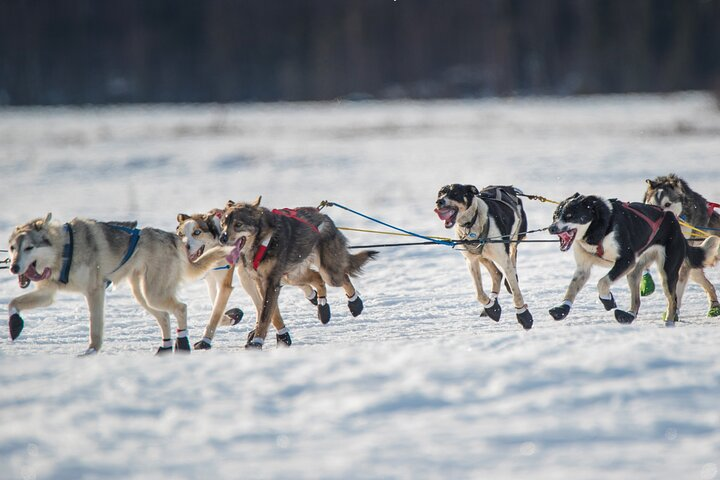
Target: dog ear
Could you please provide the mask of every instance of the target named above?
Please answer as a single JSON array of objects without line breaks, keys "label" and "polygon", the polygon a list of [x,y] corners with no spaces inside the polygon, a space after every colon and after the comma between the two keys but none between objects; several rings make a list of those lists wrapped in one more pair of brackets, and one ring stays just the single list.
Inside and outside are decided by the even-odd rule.
[{"label": "dog ear", "polygon": [[50,213],[49,211],[44,220],[39,220],[34,223],[34,227],[37,231],[41,230],[48,225],[52,217],[51,211]]},{"label": "dog ear", "polygon": [[177,215],[177,219],[178,223],[181,223],[191,218],[189,215],[182,213],[180,213]]},{"label": "dog ear", "polygon": [[251,204],[252,207],[258,207],[260,204],[261,203],[262,195],[259,195]]},{"label": "dog ear", "polygon": [[235,202],[231,200],[228,200],[226,206],[226,208],[230,208],[234,206],[235,204]]},{"label": "dog ear", "polygon": [[645,180],[649,187],[649,188],[654,189],[657,187],[658,183],[657,183],[650,179],[647,179]]},{"label": "dog ear", "polygon": [[469,185],[469,190],[472,195],[477,195],[479,194],[479,190],[473,185]]}]

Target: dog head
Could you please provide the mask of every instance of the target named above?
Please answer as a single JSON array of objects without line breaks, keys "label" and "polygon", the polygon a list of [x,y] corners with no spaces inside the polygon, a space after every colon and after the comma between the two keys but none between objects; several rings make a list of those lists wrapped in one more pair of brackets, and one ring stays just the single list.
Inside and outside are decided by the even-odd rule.
[{"label": "dog head", "polygon": [[[586,196],[576,193],[573,196],[569,197],[560,203],[553,214],[553,222],[548,228],[549,233],[559,236],[560,242],[560,247],[561,251],[568,251],[577,237],[587,239],[589,230],[594,222],[601,221],[603,216],[602,211],[607,210],[604,200],[596,196]],[[605,230],[601,229],[604,235]],[[597,243],[597,240],[591,243]]]},{"label": "dog head", "polygon": [[178,225],[176,229],[176,233],[181,239],[186,247],[188,258],[190,262],[195,262],[204,252],[208,248],[220,245],[220,240],[221,222],[223,211],[219,209],[215,209],[205,214],[197,214],[189,215],[181,213],[177,216]]},{"label": "dog head", "polygon": [[57,262],[58,251],[52,246],[48,229],[52,214],[48,213],[44,219],[39,218],[22,225],[16,227],[9,239],[9,249],[11,257],[11,273],[18,275],[18,280],[21,288],[26,288],[33,281],[40,281],[48,279],[52,273],[51,267]]},{"label": "dog head", "polygon": [[441,220],[445,221],[445,228],[452,228],[463,213],[472,206],[474,199],[479,193],[478,189],[472,185],[451,184],[442,187],[438,193],[435,212]]},{"label": "dog head", "polygon": [[236,203],[229,200],[221,221],[221,230],[220,243],[234,247],[227,259],[231,264],[236,264],[243,252],[261,236],[266,234],[272,228],[270,216],[264,208],[260,207],[261,197],[258,197],[253,203]]},{"label": "dog head", "polygon": [[644,196],[644,203],[657,206],[666,211],[670,211],[678,217],[682,212],[684,198],[688,189],[687,183],[673,174],[665,176],[660,176],[653,180],[647,179],[646,182],[648,186]]}]

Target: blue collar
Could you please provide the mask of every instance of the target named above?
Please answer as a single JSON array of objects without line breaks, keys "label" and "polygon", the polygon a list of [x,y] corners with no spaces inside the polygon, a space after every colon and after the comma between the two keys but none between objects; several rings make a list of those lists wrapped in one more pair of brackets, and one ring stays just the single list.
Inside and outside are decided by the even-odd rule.
[{"label": "blue collar", "polygon": [[216,267],[211,270],[226,270],[230,269],[230,265],[226,265],[224,266]]},{"label": "blue collar", "polygon": [[69,281],[69,275],[72,263],[74,244],[73,231],[69,223],[64,224],[64,230],[68,233],[68,242],[63,246],[62,263],[59,279],[60,283],[67,284]]}]

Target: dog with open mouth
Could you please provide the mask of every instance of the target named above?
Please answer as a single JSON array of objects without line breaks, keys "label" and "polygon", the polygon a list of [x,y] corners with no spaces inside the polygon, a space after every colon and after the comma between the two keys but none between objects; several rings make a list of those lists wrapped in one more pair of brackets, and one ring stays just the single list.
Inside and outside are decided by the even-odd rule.
[{"label": "dog with open mouth", "polygon": [[[211,318],[206,327],[203,339],[194,344],[194,349],[210,349],[218,325],[236,325],[242,317],[242,312],[239,308],[231,309],[223,315],[214,314],[226,308],[229,296],[232,291],[232,277],[235,270],[246,293],[250,296],[259,316],[262,306],[262,299],[255,283],[243,268],[238,269],[224,259],[219,265],[209,271],[205,278],[211,300],[214,306]],[[191,261],[201,255],[205,248],[220,246],[221,221],[223,214],[222,209],[213,209],[206,213],[189,215],[181,213],[177,216],[178,224],[176,232],[186,246]],[[315,289],[310,285],[298,285],[310,302],[317,307],[319,320],[324,324],[329,323],[331,316],[330,306],[325,297],[320,297]],[[278,346],[291,346],[292,339],[279,311],[277,310],[271,321],[277,332],[276,337]]]},{"label": "dog with open mouth", "polygon": [[23,311],[51,305],[57,292],[61,290],[81,293],[85,296],[90,312],[90,342],[85,354],[94,354],[100,350],[103,340],[105,289],[112,283],[128,279],[137,302],[156,318],[162,332],[163,343],[157,353],[173,352],[173,346],[170,328],[170,313],[176,317],[178,327],[175,351],[190,352],[187,334],[187,306],[177,299],[176,293],[182,281],[198,277],[223,258],[226,248],[220,247],[206,251],[192,263],[181,241],[174,233],[150,228],[136,229],[136,222],[103,222],[77,218],[65,224],[52,222],[50,213],[44,219],[38,218],[15,228],[10,237],[11,272],[18,276],[20,287],[27,288],[32,281],[37,285],[34,290],[11,300],[9,304],[9,326],[11,339],[16,340],[24,328]]},{"label": "dog with open mouth", "polygon": [[[710,232],[720,232],[720,214],[714,210],[720,206],[715,203],[708,202],[703,196],[692,189],[686,181],[674,174],[670,174],[646,180],[647,187],[643,199],[644,203],[657,206],[672,213],[689,224],[700,229],[706,229]],[[701,269],[692,269],[690,273],[690,279],[701,286],[706,293],[709,304],[708,317],[714,317],[720,316],[720,302],[718,298],[716,289]],[[690,240],[694,231],[685,226],[681,226],[684,236]],[[678,309],[680,309],[680,301],[684,293],[679,291],[678,300]]]},{"label": "dog with open mouth", "polygon": [[[458,239],[470,241],[463,245],[463,252],[477,292],[477,297],[484,309],[484,313],[494,321],[499,321],[501,316],[501,308],[497,298],[504,272],[507,287],[512,295],[516,311],[516,318],[525,330],[532,329],[533,318],[524,300],[519,286],[517,272],[517,253],[518,243],[524,238],[527,227],[527,218],[521,201],[517,195],[519,191],[511,186],[489,186],[481,191],[472,185],[451,184],[443,187],[437,195],[435,212],[444,223],[445,228],[455,228]],[[485,293],[482,285],[480,265],[484,266],[490,274],[492,281],[492,289],[489,295]]]},{"label": "dog with open mouth", "polygon": [[[567,316],[578,293],[588,281],[592,266],[597,265],[611,268],[608,273],[600,279],[597,286],[600,300],[607,311],[615,309],[614,316],[619,323],[628,324],[636,319],[640,305],[640,281],[644,270],[651,262],[655,262],[662,276],[664,289],[667,300],[666,323],[671,326],[677,319],[677,295],[682,289],[679,285],[687,281],[690,269],[713,265],[718,259],[719,237],[709,237],[698,248],[688,245],[673,214],[657,207],[640,203],[628,203],[592,195],[586,196],[576,193],[559,204],[554,213],[553,222],[549,227],[549,233],[559,236],[561,251],[567,251],[572,247],[575,255],[576,269],[562,303],[550,309],[549,314],[556,320],[562,320]],[[610,289],[612,284],[625,275],[631,292],[631,305],[628,311],[618,309]]]},{"label": "dog with open mouth", "polygon": [[249,335],[246,348],[261,349],[271,320],[278,313],[278,299],[282,285],[312,286],[317,292],[319,298],[327,298],[326,285],[343,288],[348,299],[348,308],[353,316],[358,316],[363,310],[363,303],[350,279],[360,274],[364,265],[378,254],[374,251],[362,251],[356,254],[349,254],[346,237],[339,231],[330,217],[311,207],[271,210],[260,206],[261,196],[252,203],[228,202],[222,220],[221,242],[233,248],[227,259],[228,263],[243,271],[253,281],[261,298],[260,307],[255,328]]}]

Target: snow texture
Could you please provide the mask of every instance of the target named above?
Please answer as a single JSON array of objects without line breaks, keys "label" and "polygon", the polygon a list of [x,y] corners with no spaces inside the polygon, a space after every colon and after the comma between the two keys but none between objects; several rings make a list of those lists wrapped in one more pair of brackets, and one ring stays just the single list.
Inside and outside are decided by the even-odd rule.
[{"label": "snow texture", "polygon": [[[677,328],[665,328],[661,318],[666,302],[660,291],[644,299],[638,319],[630,326],[619,325],[598,303],[595,283],[605,271],[597,269],[566,320],[554,322],[546,311],[560,302],[574,269],[573,256],[552,243],[522,244],[519,255],[520,283],[536,323],[530,332],[521,331],[508,292],[499,294],[504,316],[499,324],[482,317],[461,253],[442,246],[384,249],[356,283],[366,305],[362,316],[352,319],[340,288],[329,291],[333,320],[325,327],[300,291],[287,286],[281,295],[281,310],[295,342],[290,349],[276,349],[272,332],[262,353],[242,349],[255,317],[249,298],[238,287],[229,302],[247,312],[238,326],[220,328],[211,351],[195,351],[188,357],[154,358],[161,334],[151,317],[135,304],[126,284],[108,293],[104,351],[94,358],[75,358],[87,344],[88,312],[82,297],[61,293],[52,307],[25,312],[26,327],[18,341],[0,340],[0,479],[389,478],[720,479],[720,319],[706,318],[707,300],[698,285],[689,286]],[[0,238],[7,239],[13,226],[52,211],[54,220],[66,221],[78,216],[110,220],[137,219],[142,225],[174,230],[177,212],[197,213],[262,194],[267,207],[293,207],[331,200],[427,235],[449,235],[433,212],[436,191],[446,183],[514,184],[526,192],[560,200],[576,192],[640,201],[647,178],[676,171],[709,200],[720,201],[720,116],[711,98],[700,93],[665,96],[603,96],[586,98],[419,102],[4,109],[0,118],[0,164],[4,181],[0,196]],[[203,281],[185,284],[181,297],[188,303],[191,341],[198,341],[211,309]],[[525,200],[531,229],[549,225],[554,206]],[[0,306],[20,293],[15,276],[0,270]],[[326,210],[342,227],[379,227],[334,207]],[[405,239],[350,232],[352,244],[393,242]],[[628,285],[622,280],[612,288],[621,308],[629,303]],[[707,273],[718,284],[717,268]],[[542,232],[529,238],[552,238]]]}]

